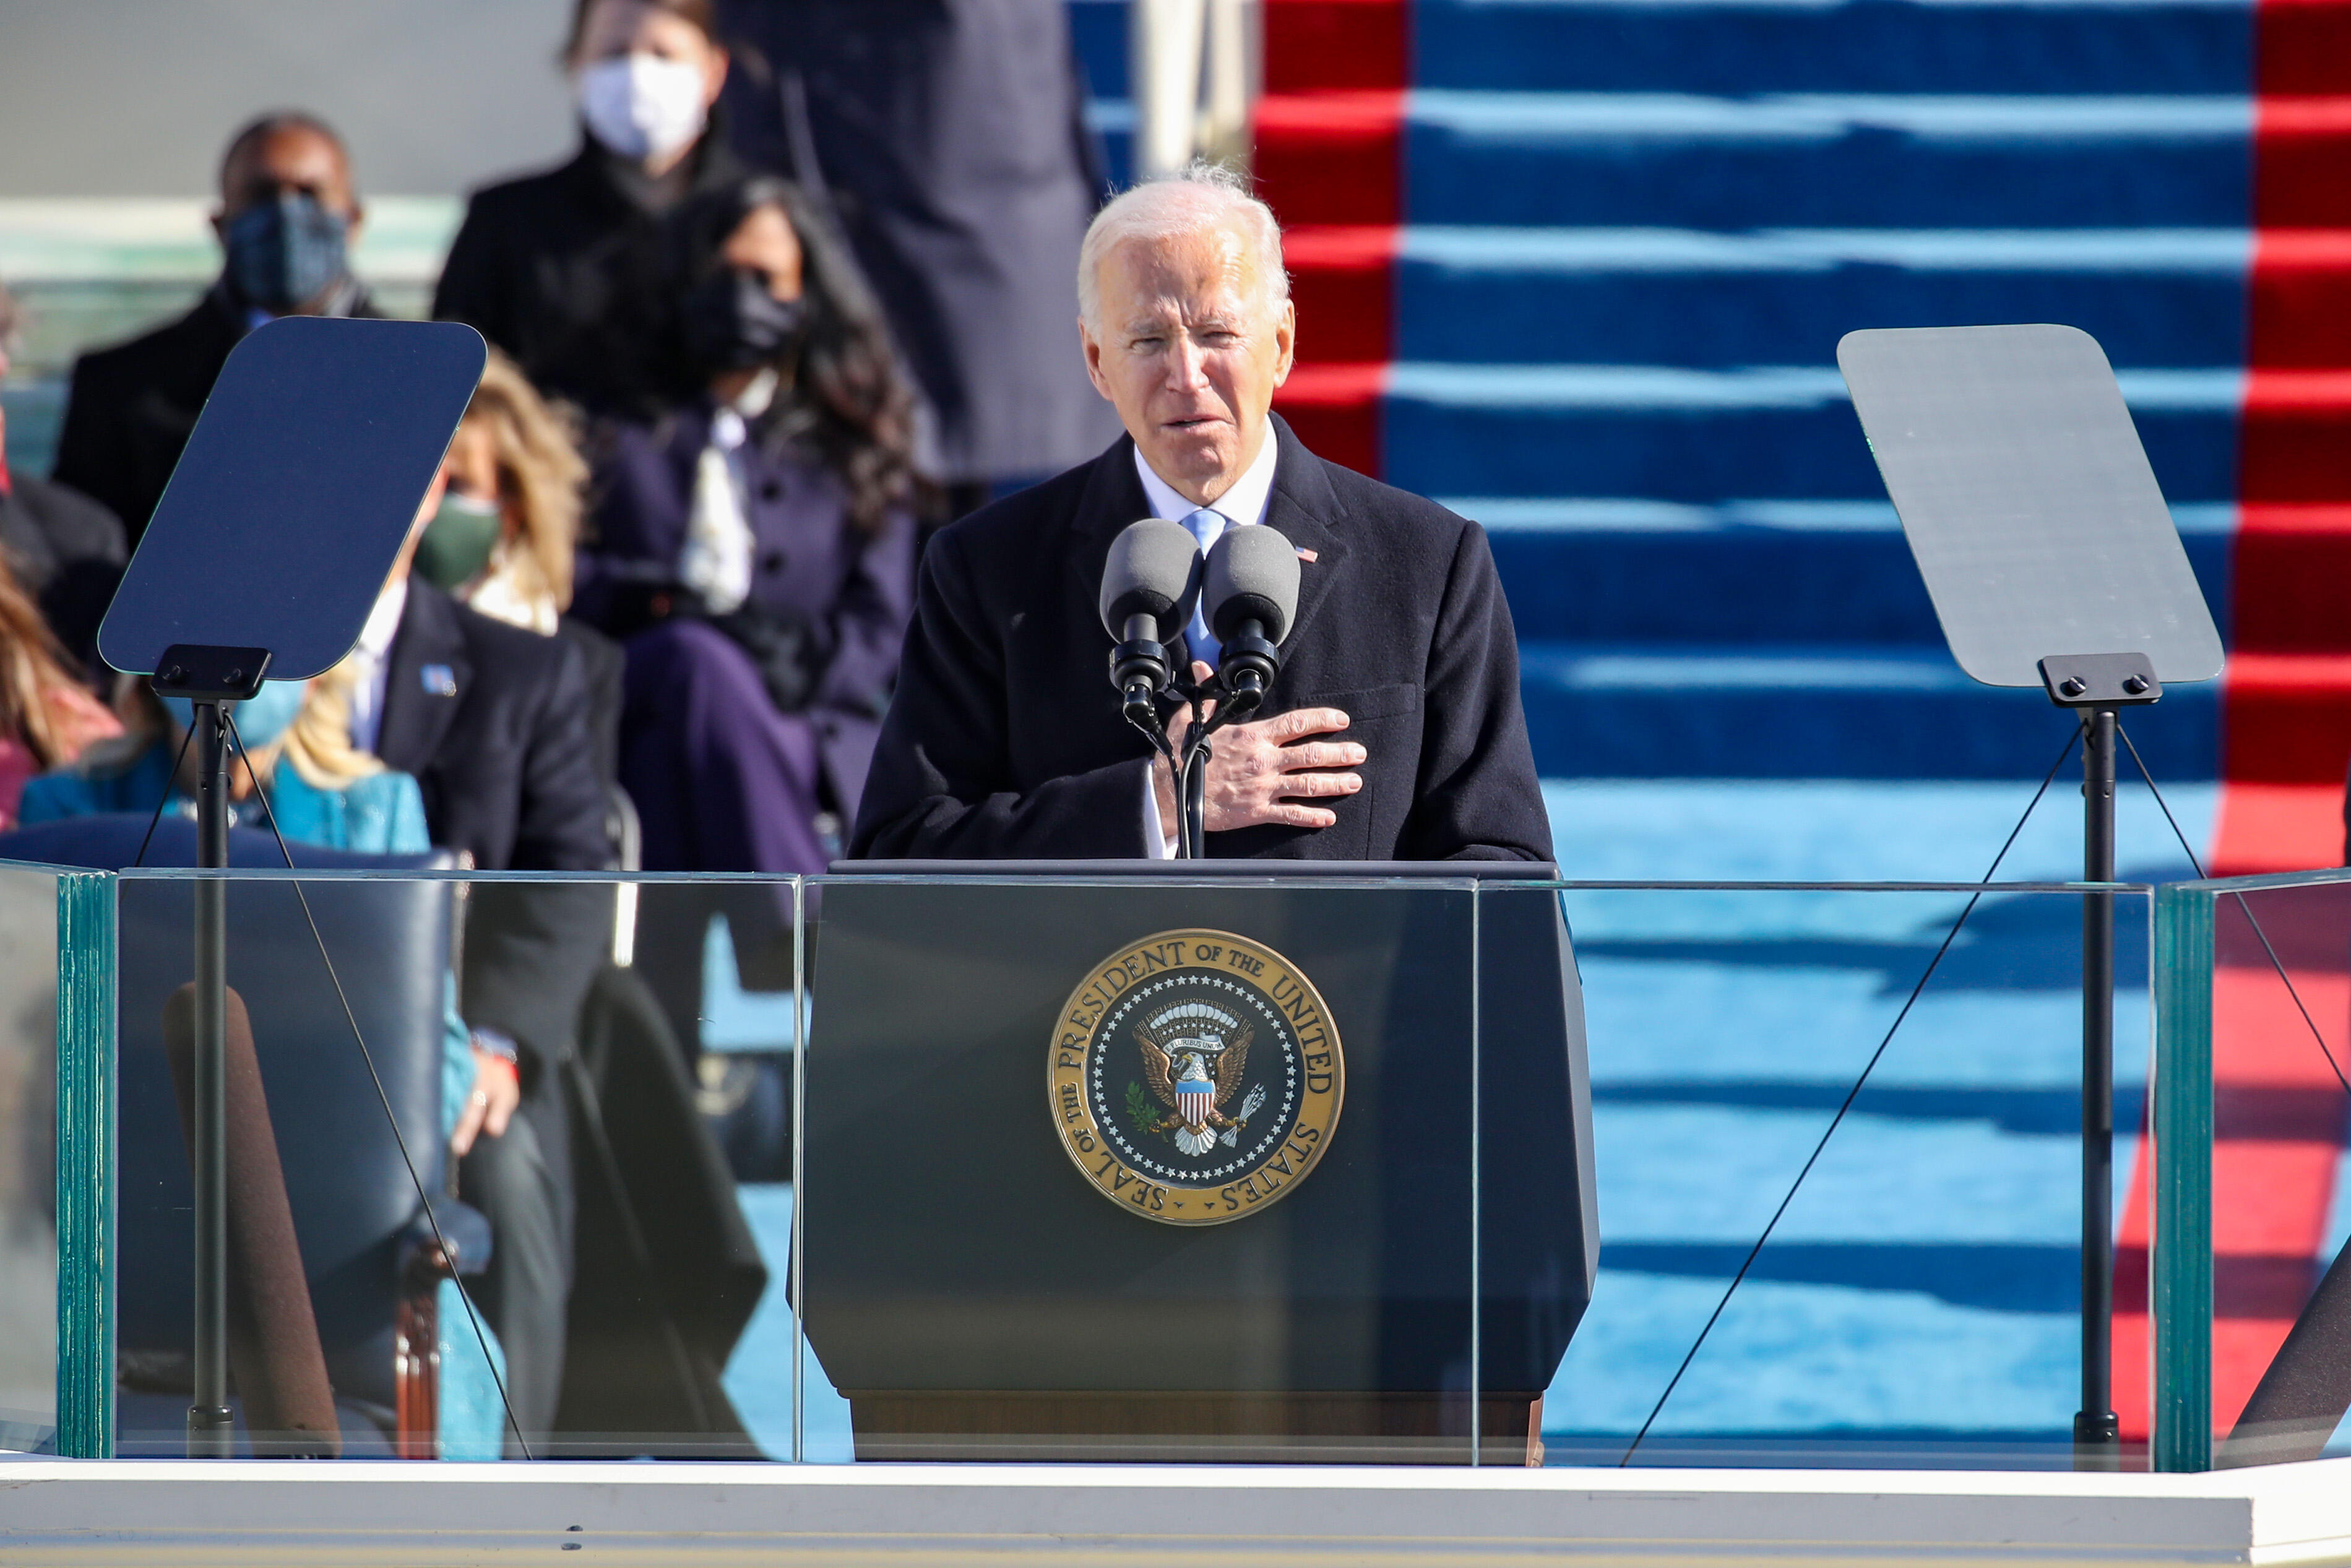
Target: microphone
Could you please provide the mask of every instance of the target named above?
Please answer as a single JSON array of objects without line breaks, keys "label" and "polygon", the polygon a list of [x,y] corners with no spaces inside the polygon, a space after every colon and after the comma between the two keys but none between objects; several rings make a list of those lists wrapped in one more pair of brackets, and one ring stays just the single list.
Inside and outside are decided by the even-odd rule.
[{"label": "microphone", "polygon": [[1155,733],[1157,726],[1152,700],[1170,686],[1175,674],[1165,645],[1176,642],[1190,619],[1199,592],[1201,562],[1197,542],[1190,531],[1179,523],[1154,517],[1132,523],[1113,540],[1102,575],[1099,598],[1100,619],[1114,643],[1110,659],[1110,677],[1131,720]]},{"label": "microphone", "polygon": [[1235,717],[1255,710],[1263,701],[1280,667],[1280,646],[1294,618],[1301,580],[1300,559],[1290,541],[1273,527],[1259,524],[1227,528],[1207,555],[1205,570],[1204,602],[1209,629],[1223,645],[1218,674]]}]

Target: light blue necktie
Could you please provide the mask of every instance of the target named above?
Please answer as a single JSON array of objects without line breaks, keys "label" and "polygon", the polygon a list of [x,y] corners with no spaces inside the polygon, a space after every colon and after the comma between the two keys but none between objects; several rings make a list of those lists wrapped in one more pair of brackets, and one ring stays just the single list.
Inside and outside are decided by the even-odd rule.
[{"label": "light blue necktie", "polygon": [[[1221,645],[1211,633],[1205,618],[1205,603],[1196,604],[1195,613],[1186,630],[1186,641],[1192,659],[1206,661],[1213,671],[1220,662]],[[1194,511],[1183,520],[1197,541],[1204,557],[1228,527],[1228,519],[1214,508],[1203,507]]]}]

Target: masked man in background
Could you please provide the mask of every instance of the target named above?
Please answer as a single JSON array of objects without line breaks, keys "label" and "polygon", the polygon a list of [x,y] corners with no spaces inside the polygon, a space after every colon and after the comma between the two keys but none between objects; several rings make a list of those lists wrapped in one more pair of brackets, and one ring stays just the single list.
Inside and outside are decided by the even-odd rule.
[{"label": "masked man in background", "polygon": [[52,478],[100,500],[120,517],[134,547],[160,498],[218,374],[235,344],[255,327],[282,315],[377,316],[348,265],[363,221],[344,145],[333,129],[306,113],[273,113],[251,122],[230,141],[220,169],[221,205],[213,221],[226,255],[223,276],[186,316],[129,342],[82,356],[76,364]]}]

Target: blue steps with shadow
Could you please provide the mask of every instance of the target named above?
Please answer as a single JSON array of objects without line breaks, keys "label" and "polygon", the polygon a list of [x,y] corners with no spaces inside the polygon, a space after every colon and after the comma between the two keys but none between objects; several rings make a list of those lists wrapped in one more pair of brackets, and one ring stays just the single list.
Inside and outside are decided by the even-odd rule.
[{"label": "blue steps with shadow", "polygon": [[1664,89],[1725,95],[1812,91],[2037,93],[2241,93],[2252,75],[2252,9],[2247,1],[2163,0],[2147,5],[2057,0],[1756,0],[1704,6],[1598,0],[1551,5],[1520,0],[1416,0],[1416,78],[1423,86],[1538,91]]},{"label": "blue steps with shadow", "polygon": [[1638,364],[1696,367],[1825,364],[1841,337],[1855,329],[2022,321],[2066,322],[2095,336],[2113,362],[2123,367],[2232,367],[2241,360],[2248,331],[2246,294],[2252,240],[2243,229],[1928,231],[1860,229],[1727,234],[1682,229],[1425,227],[1405,232],[1397,274],[1397,358],[1407,362]]},{"label": "blue steps with shadow", "polygon": [[[1719,645],[1726,655],[1753,644],[1903,644],[1940,653],[1945,644],[1931,602],[1889,505],[1775,507],[1757,502],[1707,509],[1649,504],[1517,502],[1453,497],[1447,504],[1486,525],[1519,633],[1522,639]],[[2188,557],[2225,635],[2231,507],[2181,508]]]},{"label": "blue steps with shadow", "polygon": [[[1966,677],[1942,648],[1914,644],[1700,645],[1549,642],[1520,636],[1521,695],[1539,773],[1554,778],[1657,779],[2026,779],[2046,772],[2074,727],[2038,689],[1987,688]],[[2220,694],[2209,684],[2168,690],[2162,704],[2132,722],[2133,737],[2150,768],[2164,781],[2211,778],[2220,745]]]},{"label": "blue steps with shadow", "polygon": [[1677,93],[1524,93],[1416,89],[1408,99],[1405,187],[1413,224],[1646,226],[1735,230],[1792,227],[2026,227],[2241,226],[2247,219],[2252,105],[2244,97],[1910,97],[1895,94],[1796,94],[1735,99]]},{"label": "blue steps with shadow", "polygon": [[[1391,367],[1383,439],[1384,477],[1407,489],[1436,496],[1615,497],[1704,505],[1738,497],[1780,500],[1883,500],[1885,494],[1842,381],[1833,364],[1704,369],[1646,365],[1455,365],[1423,361]],[[2135,371],[2123,376],[2126,395],[2167,497],[2175,502],[2225,502],[2235,496],[2242,376],[2232,370]]]}]

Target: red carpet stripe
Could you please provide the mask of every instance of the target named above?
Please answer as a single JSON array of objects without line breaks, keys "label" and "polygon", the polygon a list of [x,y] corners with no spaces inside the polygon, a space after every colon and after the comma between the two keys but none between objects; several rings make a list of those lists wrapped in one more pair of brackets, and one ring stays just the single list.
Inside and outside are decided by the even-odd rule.
[{"label": "red carpet stripe", "polygon": [[1265,7],[1265,87],[1255,120],[1255,171],[1259,189],[1288,230],[1286,249],[1300,311],[1299,365],[1275,402],[1310,446],[1332,460],[1375,476],[1381,473],[1380,395],[1395,343],[1395,270],[1400,228],[1405,214],[1403,131],[1409,72],[1409,12],[1405,0],[1267,0]]},{"label": "red carpet stripe", "polygon": [[[2216,875],[2307,869],[2343,863],[2345,771],[2351,763],[2351,6],[2341,0],[2258,0],[2253,249],[2238,530],[2232,575],[2233,644],[2224,688],[2222,792],[2210,864]],[[2301,1013],[2240,910],[2222,905],[2214,1022],[2216,1115],[2214,1416],[2219,1433],[2232,1425],[2314,1284],[2346,1124],[2346,1101]],[[2301,999],[2343,1061],[2346,1012],[2351,1010],[2351,937],[2334,893],[2256,899],[2254,914],[2282,952]],[[2144,1163],[2135,1174],[2124,1228],[2116,1330],[2117,1395],[2127,1435],[2147,1432],[2147,1327],[2143,1306],[2147,1197]],[[2280,1105],[2279,1090],[2308,1124],[2268,1126],[2247,1104]]]}]

